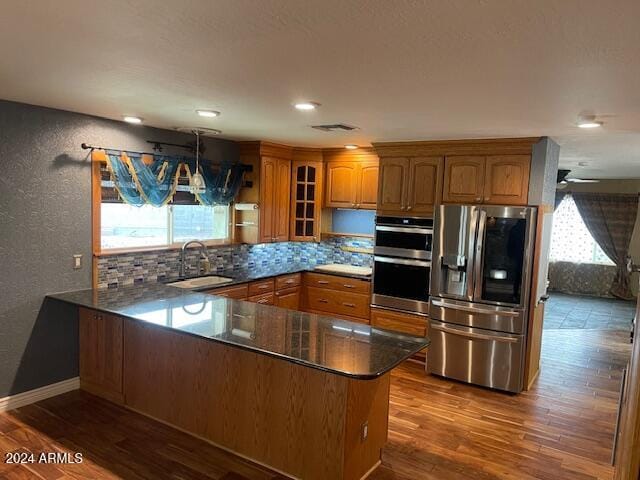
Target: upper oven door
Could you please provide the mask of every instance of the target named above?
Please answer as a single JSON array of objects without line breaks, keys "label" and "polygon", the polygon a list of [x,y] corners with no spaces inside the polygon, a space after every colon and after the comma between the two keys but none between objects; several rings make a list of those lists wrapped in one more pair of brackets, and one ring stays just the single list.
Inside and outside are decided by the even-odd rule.
[{"label": "upper oven door", "polygon": [[426,260],[431,260],[431,254],[433,235],[433,229],[428,227],[416,227],[389,225],[376,225],[374,254],[379,255],[387,255]]}]

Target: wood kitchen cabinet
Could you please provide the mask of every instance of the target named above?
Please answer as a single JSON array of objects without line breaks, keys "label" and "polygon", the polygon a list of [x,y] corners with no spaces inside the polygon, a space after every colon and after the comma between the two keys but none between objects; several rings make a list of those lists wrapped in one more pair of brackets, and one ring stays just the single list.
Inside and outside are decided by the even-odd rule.
[{"label": "wood kitchen cabinet", "polygon": [[380,178],[378,190],[378,211],[384,214],[400,214],[404,213],[404,201],[407,188],[409,162],[409,158],[398,158],[389,157],[380,159]]},{"label": "wood kitchen cabinet", "polygon": [[454,156],[446,157],[445,162],[443,203],[475,203],[517,205],[527,205],[530,163],[530,155],[494,155],[492,156]]},{"label": "wood kitchen cabinet", "polygon": [[275,293],[272,292],[268,293],[259,295],[255,295],[247,298],[248,303],[249,302],[268,305],[274,305],[274,294]]},{"label": "wood kitchen cabinet", "polygon": [[364,209],[371,209],[375,210],[377,206],[377,195],[379,176],[379,164],[378,160],[373,162],[364,162],[360,163],[359,181],[356,199],[357,208]]},{"label": "wood kitchen cabinet", "polygon": [[443,198],[443,203],[478,203],[482,201],[483,195],[485,176],[485,156],[456,156],[445,158],[445,164]]},{"label": "wood kitchen cabinet", "polygon": [[315,273],[305,273],[303,277],[302,306],[304,311],[334,316],[363,323],[369,323],[370,309],[370,282],[331,275]]},{"label": "wood kitchen cabinet", "polygon": [[221,296],[234,299],[241,300],[246,300],[249,295],[248,290],[248,284],[241,284],[239,285],[230,286],[226,287],[222,287],[205,291],[203,293]]},{"label": "wood kitchen cabinet", "polygon": [[528,200],[528,194],[530,170],[530,155],[498,155],[486,157],[486,163],[484,191],[483,203],[492,204],[521,205],[526,205]]},{"label": "wood kitchen cabinet", "polygon": [[79,308],[79,367],[81,388],[96,395],[118,403],[123,403],[123,318],[85,308]]},{"label": "wood kitchen cabinet", "polygon": [[291,163],[289,160],[271,157],[263,157],[261,163],[260,220],[260,243],[287,241],[289,236],[289,200]]},{"label": "wood kitchen cabinet", "polygon": [[381,157],[380,162],[380,178],[378,192],[378,211],[383,214],[394,215],[432,215],[439,198],[441,187],[442,157]]},{"label": "wood kitchen cabinet", "polygon": [[293,310],[299,310],[300,302],[302,275],[299,273],[284,275],[275,278],[275,297],[274,304],[276,306]]},{"label": "wood kitchen cabinet", "polygon": [[275,299],[274,304],[275,306],[292,310],[300,310],[300,298],[301,290],[299,286],[280,290],[275,293]]},{"label": "wood kitchen cabinet", "polygon": [[[320,241],[321,225],[323,181],[323,165],[321,152],[317,152],[318,160],[294,160],[292,164],[291,185],[291,207],[290,240],[295,241]],[[294,150],[294,159],[296,152]]]},{"label": "wood kitchen cabinet", "polygon": [[357,181],[359,166],[354,162],[345,162],[336,161],[327,163],[326,170],[327,186],[326,184],[325,206],[337,208],[355,208],[357,201]]},{"label": "wood kitchen cabinet", "polygon": [[251,165],[251,170],[245,176],[246,186],[241,189],[234,203],[241,204],[253,204],[258,207],[254,210],[234,210],[234,241],[241,243],[269,243],[289,240],[291,167],[292,148],[267,142],[240,142],[240,161],[244,164]]},{"label": "wood kitchen cabinet", "polygon": [[378,308],[371,308],[371,325],[386,329],[417,336],[427,336],[428,326],[428,317],[421,316],[384,309]]},{"label": "wood kitchen cabinet", "polygon": [[[405,334],[424,337],[428,334],[429,321],[428,317],[378,308],[371,308],[371,325],[380,328],[394,331]],[[422,362],[426,362],[426,349],[415,354],[413,358]]]},{"label": "wood kitchen cabinet", "polygon": [[326,175],[325,206],[333,208],[364,209],[376,209],[377,199],[379,168],[379,162],[377,156],[369,149],[360,149],[353,152],[328,149],[325,153]]}]

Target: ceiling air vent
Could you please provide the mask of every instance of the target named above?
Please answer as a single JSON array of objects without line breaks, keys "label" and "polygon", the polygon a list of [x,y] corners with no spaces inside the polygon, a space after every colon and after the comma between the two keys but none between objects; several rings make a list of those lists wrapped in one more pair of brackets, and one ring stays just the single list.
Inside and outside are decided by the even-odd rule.
[{"label": "ceiling air vent", "polygon": [[330,132],[347,131],[352,131],[358,129],[358,127],[340,123],[336,124],[316,125],[310,127],[322,131]]}]

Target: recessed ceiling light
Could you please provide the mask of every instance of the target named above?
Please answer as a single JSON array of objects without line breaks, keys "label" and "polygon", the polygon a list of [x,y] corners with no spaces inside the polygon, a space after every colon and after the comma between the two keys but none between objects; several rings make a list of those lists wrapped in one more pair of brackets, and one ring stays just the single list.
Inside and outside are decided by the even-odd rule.
[{"label": "recessed ceiling light", "polygon": [[199,116],[206,117],[210,118],[219,116],[220,112],[212,110],[198,109],[196,111]]},{"label": "recessed ceiling light", "polygon": [[130,123],[134,124],[138,124],[142,123],[143,119],[139,117],[133,116],[124,116],[124,121]]},{"label": "recessed ceiling light", "polygon": [[358,149],[358,145],[354,144],[347,144],[343,147],[349,150],[353,150]]},{"label": "recessed ceiling light", "polygon": [[578,117],[577,126],[581,128],[587,129],[601,127],[604,123],[596,120],[596,115],[582,115]]},{"label": "recessed ceiling light", "polygon": [[318,106],[319,108],[320,104],[315,102],[299,102],[294,105],[296,109],[303,111],[308,111],[315,110]]}]

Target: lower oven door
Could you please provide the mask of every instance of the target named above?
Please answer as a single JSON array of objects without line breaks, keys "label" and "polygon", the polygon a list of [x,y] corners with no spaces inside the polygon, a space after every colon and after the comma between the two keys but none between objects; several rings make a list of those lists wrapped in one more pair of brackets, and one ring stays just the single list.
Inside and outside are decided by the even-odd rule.
[{"label": "lower oven door", "polygon": [[375,305],[426,314],[429,308],[429,284],[431,265],[430,261],[379,256],[375,256],[373,271],[373,288],[372,303]]},{"label": "lower oven door", "polygon": [[522,391],[523,385],[524,351],[524,336],[443,323],[431,320],[429,334],[431,343],[427,351],[427,371],[433,374],[469,383],[516,393]]}]

